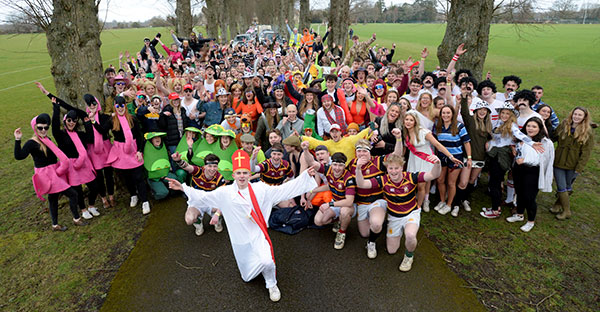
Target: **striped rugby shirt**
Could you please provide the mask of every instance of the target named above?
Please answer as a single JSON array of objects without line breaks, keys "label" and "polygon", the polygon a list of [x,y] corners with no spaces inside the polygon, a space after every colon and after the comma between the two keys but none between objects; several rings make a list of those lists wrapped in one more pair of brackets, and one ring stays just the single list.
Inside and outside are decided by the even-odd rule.
[{"label": "striped rugby shirt", "polygon": [[260,168],[260,179],[264,182],[269,185],[282,185],[286,178],[294,178],[294,173],[288,161],[282,159],[280,164],[277,168],[272,164],[271,159],[268,159],[257,165],[256,166]]},{"label": "striped rugby shirt", "polygon": [[[470,137],[466,129],[462,123],[457,123],[458,132],[456,136],[451,134],[450,127],[446,128],[442,125],[442,133],[436,133],[438,126],[434,127],[434,134],[436,138],[455,158],[459,159],[463,159],[464,151],[463,147],[464,143],[470,142]],[[441,157],[445,157],[445,155],[438,151],[438,155],[444,155]]]},{"label": "striped rugby shirt", "polygon": [[392,182],[392,181],[388,174],[378,176],[370,179],[373,187],[382,188],[383,190],[383,196],[387,203],[387,210],[389,214],[395,217],[404,217],[417,208],[417,194],[418,190],[417,183],[425,182],[424,176],[425,172],[417,172],[413,173],[407,172],[403,172],[403,177],[401,181],[397,183]]},{"label": "striped rugby shirt", "polygon": [[329,165],[322,164],[317,172],[324,174],[330,190],[334,201],[340,201],[345,199],[346,195],[355,195],[356,191],[356,184],[355,180],[353,176],[348,170],[344,169],[343,173],[339,178],[335,178],[333,172],[333,168]]},{"label": "striped rugby shirt", "polygon": [[[383,174],[385,167],[383,163],[385,157],[381,156],[372,156],[370,161],[363,166],[362,170],[363,178],[367,180]],[[370,189],[365,189],[357,187],[355,202],[358,205],[365,205],[370,204],[381,198],[383,192],[381,188],[372,186]],[[347,170],[355,177],[356,175],[356,164],[357,158],[353,158],[347,166]]]},{"label": "striped rugby shirt", "polygon": [[199,167],[194,165],[191,165],[194,169],[192,173],[191,172],[192,178],[192,187],[202,190],[207,191],[211,191],[217,188],[226,184],[226,182],[222,175],[217,171],[212,179],[208,180],[203,173],[203,167]]}]

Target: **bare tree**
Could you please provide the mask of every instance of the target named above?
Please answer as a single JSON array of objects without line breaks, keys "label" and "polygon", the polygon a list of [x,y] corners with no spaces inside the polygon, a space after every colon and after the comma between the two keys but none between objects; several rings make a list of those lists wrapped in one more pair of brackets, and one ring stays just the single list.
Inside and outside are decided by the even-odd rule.
[{"label": "bare tree", "polygon": [[177,0],[175,12],[176,16],[176,31],[178,36],[183,37],[188,37],[192,30],[193,24],[193,20],[191,10],[191,5],[190,0]]},{"label": "bare tree", "polygon": [[558,19],[570,19],[575,18],[576,13],[577,9],[577,5],[575,4],[574,0],[557,0],[553,2],[551,10],[554,14],[554,17]]},{"label": "bare tree", "polygon": [[203,8],[203,13],[206,18],[206,26],[207,36],[210,38],[218,38],[218,18],[219,14],[217,10],[218,10],[218,4],[221,0],[206,0],[206,7]]},{"label": "bare tree", "polygon": [[98,6],[100,1],[72,0],[1,0],[0,3],[18,14],[24,14],[30,21],[38,26],[45,32],[47,40],[47,49],[52,61],[51,70],[58,96],[79,107],[84,107],[83,94],[90,93],[102,100],[102,93],[103,76],[102,59],[100,53],[100,34],[101,28],[98,18]]},{"label": "bare tree", "polygon": [[466,68],[470,69],[478,80],[481,78],[484,63],[487,55],[490,26],[491,21],[494,11],[494,0],[452,0],[448,16],[446,31],[442,43],[438,46],[437,53],[438,59],[442,67],[447,66],[454,54],[455,49],[462,43],[465,43],[465,47],[468,52],[463,55],[457,63],[457,68]]},{"label": "bare tree", "polygon": [[347,51],[347,43],[349,22],[350,0],[330,0],[329,16],[328,23],[331,27],[331,31],[329,35],[328,42],[335,43],[344,47],[344,50]]}]

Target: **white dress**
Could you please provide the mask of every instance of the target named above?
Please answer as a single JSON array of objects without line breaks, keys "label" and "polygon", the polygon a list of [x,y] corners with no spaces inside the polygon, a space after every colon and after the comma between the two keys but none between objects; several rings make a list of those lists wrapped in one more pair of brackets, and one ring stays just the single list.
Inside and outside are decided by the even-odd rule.
[{"label": "white dress", "polygon": [[[422,159],[410,152],[407,167],[407,171],[412,173],[417,172],[429,172],[433,168],[433,164]],[[417,151],[425,153],[429,155],[433,154],[432,148],[429,142],[425,138],[427,134],[431,133],[429,129],[420,128],[418,135],[419,142],[415,142],[413,145]]]},{"label": "white dress", "polygon": [[[275,276],[275,264],[272,258],[270,246],[262,231],[251,216],[252,205],[248,188],[240,191],[236,182],[209,192],[195,189],[184,184],[183,189],[188,198],[188,204],[202,210],[208,207],[215,207],[220,209],[226,222],[234,255],[243,281],[248,282],[262,273],[265,279],[267,288],[271,288],[277,284]],[[295,179],[278,186],[270,186],[262,182],[251,183],[257,201],[267,225],[273,206],[279,202],[293,198],[309,191],[317,187],[317,182],[305,171]]]}]

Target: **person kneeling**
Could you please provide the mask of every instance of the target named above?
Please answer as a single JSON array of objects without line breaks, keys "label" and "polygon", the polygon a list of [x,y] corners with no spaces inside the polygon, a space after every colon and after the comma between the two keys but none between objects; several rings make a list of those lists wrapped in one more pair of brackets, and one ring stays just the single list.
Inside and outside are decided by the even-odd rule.
[{"label": "person kneeling", "polygon": [[406,235],[405,244],[406,249],[404,258],[399,267],[400,271],[406,272],[410,270],[414,259],[413,257],[417,244],[417,234],[419,227],[421,210],[417,205],[416,197],[418,188],[416,184],[434,180],[440,175],[441,171],[440,160],[435,156],[430,156],[435,166],[427,173],[421,172],[409,173],[402,170],[404,163],[402,156],[390,154],[385,161],[385,165],[387,169],[387,173],[370,179],[364,179],[360,171],[357,171],[356,178],[357,186],[362,188],[381,187],[383,190],[383,194],[388,214],[387,249],[390,254],[395,254],[400,245],[400,241],[402,236],[402,231]]}]

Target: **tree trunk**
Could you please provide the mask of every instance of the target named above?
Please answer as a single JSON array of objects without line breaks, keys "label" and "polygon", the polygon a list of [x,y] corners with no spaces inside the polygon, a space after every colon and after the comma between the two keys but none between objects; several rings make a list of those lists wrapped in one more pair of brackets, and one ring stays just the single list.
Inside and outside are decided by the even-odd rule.
[{"label": "tree trunk", "polygon": [[332,48],[332,42],[343,47],[345,52],[347,49],[348,28],[349,24],[349,16],[350,0],[330,0],[330,6],[328,24],[332,29],[327,40],[328,42],[328,46]]},{"label": "tree trunk", "polygon": [[299,22],[299,29],[310,28],[310,18],[311,14],[310,9],[310,4],[309,0],[300,0]]},{"label": "tree trunk", "polygon": [[86,107],[83,98],[84,93],[89,93],[103,100],[103,83],[104,79],[102,61],[100,50],[101,43],[100,38],[100,26],[98,22],[98,8],[95,1],[77,0],[54,0],[52,18],[49,26],[46,30],[47,48],[52,60],[51,71],[58,96],[68,102],[81,108]]},{"label": "tree trunk", "polygon": [[218,15],[216,11],[218,6],[217,4],[219,0],[206,0],[206,7],[203,8],[203,12],[205,16],[206,20],[206,29],[208,38],[218,38],[218,25],[217,21]]},{"label": "tree trunk", "polygon": [[176,32],[179,37],[189,37],[192,30],[193,24],[193,17],[192,19],[190,0],[176,0]]},{"label": "tree trunk", "polygon": [[445,68],[451,60],[454,54],[456,49],[461,43],[465,43],[465,48],[467,51],[457,62],[456,69],[470,69],[477,80],[481,79],[485,60],[487,55],[490,26],[494,7],[494,0],[452,0],[447,22],[447,28],[442,42],[438,48],[437,53],[438,58],[441,68]]},{"label": "tree trunk", "polygon": [[[287,3],[291,0],[278,0],[279,4],[277,14],[278,12],[278,20],[277,18],[278,23],[277,24],[279,29],[279,33],[283,34],[287,34],[287,30],[285,21],[287,19],[288,11]],[[290,24],[290,27],[293,28],[295,24],[293,20],[288,20],[288,24]]]}]

